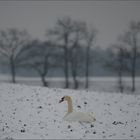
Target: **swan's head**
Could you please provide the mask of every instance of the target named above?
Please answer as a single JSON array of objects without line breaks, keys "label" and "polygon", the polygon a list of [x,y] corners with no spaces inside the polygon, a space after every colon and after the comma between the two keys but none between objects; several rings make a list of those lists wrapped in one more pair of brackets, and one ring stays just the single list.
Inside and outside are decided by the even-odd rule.
[{"label": "swan's head", "polygon": [[59,104],[60,103],[64,101],[68,101],[71,100],[71,97],[69,96],[64,96],[59,100]]}]

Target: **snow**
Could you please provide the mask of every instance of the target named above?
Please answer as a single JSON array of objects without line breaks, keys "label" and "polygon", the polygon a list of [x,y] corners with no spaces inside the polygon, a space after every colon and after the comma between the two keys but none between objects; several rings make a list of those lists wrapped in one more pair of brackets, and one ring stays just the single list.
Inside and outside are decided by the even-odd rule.
[{"label": "snow", "polygon": [[[0,139],[51,139],[49,138],[58,139],[96,139],[140,139],[140,95],[132,95],[116,93],[98,92],[80,90],[76,91],[57,88],[48,88],[36,86],[29,86],[21,84],[13,84],[1,83],[0,86]],[[68,95],[72,97],[74,110],[78,112],[86,112],[96,117],[96,121],[91,124],[90,123],[68,122],[63,119],[67,111],[67,106],[66,102],[59,104],[59,100],[63,95]]]}]

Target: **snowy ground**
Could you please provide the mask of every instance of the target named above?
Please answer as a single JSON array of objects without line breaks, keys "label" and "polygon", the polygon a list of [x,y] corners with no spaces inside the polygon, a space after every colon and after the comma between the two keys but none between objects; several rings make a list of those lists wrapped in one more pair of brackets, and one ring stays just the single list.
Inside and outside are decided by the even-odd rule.
[{"label": "snowy ground", "polygon": [[[76,139],[86,139],[90,138],[94,139],[140,139],[140,95],[131,95],[123,94],[91,92],[87,92],[83,90],[76,91],[72,90],[67,90],[55,88],[50,89],[48,88],[36,87],[32,86],[7,84],[1,83],[0,86],[0,139],[5,139],[7,138],[12,139],[16,139],[20,138],[24,139],[28,138],[45,139],[53,138],[54,139],[58,139],[62,138],[69,139],[75,138]],[[77,122],[70,123],[63,120],[63,116],[64,116],[67,110],[67,106],[65,102],[60,104],[58,102],[60,98],[65,95],[69,95],[72,97],[74,109],[81,112],[87,112],[95,116],[97,121],[92,124],[81,124]]]}]

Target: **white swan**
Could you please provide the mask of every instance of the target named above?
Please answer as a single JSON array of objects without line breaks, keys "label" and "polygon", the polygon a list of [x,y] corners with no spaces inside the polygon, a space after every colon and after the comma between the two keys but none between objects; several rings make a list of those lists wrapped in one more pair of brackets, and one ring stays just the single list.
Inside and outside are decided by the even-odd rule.
[{"label": "white swan", "polygon": [[71,97],[69,96],[64,96],[64,98],[63,96],[59,102],[60,103],[64,101],[67,101],[68,105],[68,111],[66,115],[64,116],[64,120],[69,121],[76,121],[90,123],[96,121],[96,119],[92,116],[89,114],[81,112],[73,112],[72,101]]}]

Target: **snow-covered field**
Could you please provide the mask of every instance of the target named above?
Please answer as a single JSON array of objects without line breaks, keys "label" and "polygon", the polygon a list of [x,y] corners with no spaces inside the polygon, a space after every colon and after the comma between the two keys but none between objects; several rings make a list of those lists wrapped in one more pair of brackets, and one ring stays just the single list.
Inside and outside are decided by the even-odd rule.
[{"label": "snow-covered field", "polygon": [[[81,139],[79,138],[86,139],[90,138],[94,139],[140,139],[140,95],[131,95],[115,93],[95,92],[91,91],[89,92],[82,90],[78,90],[78,91],[55,88],[45,88],[41,87],[29,86],[17,84],[18,85],[11,84],[7,84],[1,83],[0,86],[0,139],[19,139],[28,139],[32,138],[41,139],[50,139],[48,138],[58,139],[62,138],[69,139]],[[79,122],[67,122],[63,120],[63,116],[64,116],[67,110],[67,105],[65,102],[60,104],[58,103],[60,98],[65,95],[70,95],[73,100],[73,104],[75,111],[86,112],[91,114],[96,117],[97,121],[91,124],[86,124],[85,122],[82,126]]]}]

